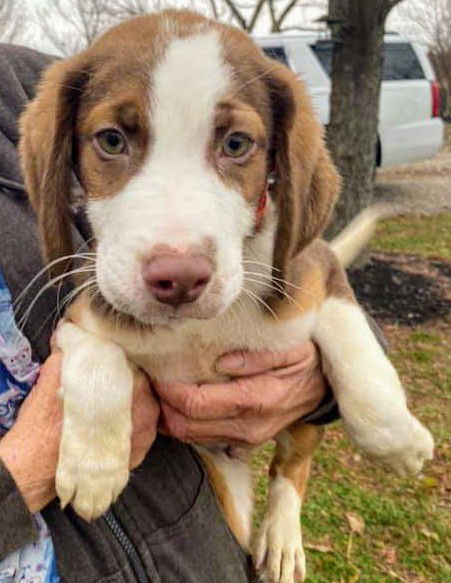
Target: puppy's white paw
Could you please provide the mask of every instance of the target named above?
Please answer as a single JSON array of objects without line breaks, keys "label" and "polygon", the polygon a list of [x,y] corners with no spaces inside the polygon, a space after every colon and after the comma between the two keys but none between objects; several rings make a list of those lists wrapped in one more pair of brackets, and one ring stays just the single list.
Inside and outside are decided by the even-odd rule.
[{"label": "puppy's white paw", "polygon": [[365,436],[361,430],[353,436],[357,444],[371,457],[388,466],[401,476],[414,475],[420,472],[425,462],[433,458],[434,442],[431,433],[406,409],[401,415],[389,419],[387,425],[375,427],[370,425],[365,429]]},{"label": "puppy's white paw", "polygon": [[64,410],[63,425],[56,479],[56,489],[63,507],[71,503],[77,513],[87,520],[92,520],[103,514],[117,498],[127,483],[131,441],[131,399],[133,387],[133,372],[123,351],[120,347],[87,332],[70,322],[61,325],[56,338],[64,356],[61,374],[63,406]]},{"label": "puppy's white paw", "polygon": [[128,438],[119,440],[116,435],[114,439],[108,440],[108,431],[102,435],[98,430],[91,430],[85,427],[85,432],[63,431],[56,477],[56,490],[63,508],[70,503],[78,514],[87,521],[94,520],[104,513],[117,498],[127,484],[129,473],[128,466],[130,447]]},{"label": "puppy's white paw", "polygon": [[256,540],[254,555],[255,566],[262,577],[265,583],[296,583],[305,580],[306,572],[306,564],[302,541],[300,522],[298,516],[292,516],[287,521],[287,516],[279,516],[271,515],[265,518]]},{"label": "puppy's white paw", "polygon": [[431,434],[416,418],[409,414],[409,419],[405,419],[405,425],[401,434],[398,442],[393,449],[384,455],[380,456],[381,461],[392,468],[395,472],[402,476],[418,474],[422,469],[425,461],[432,460],[434,449],[434,442]]}]

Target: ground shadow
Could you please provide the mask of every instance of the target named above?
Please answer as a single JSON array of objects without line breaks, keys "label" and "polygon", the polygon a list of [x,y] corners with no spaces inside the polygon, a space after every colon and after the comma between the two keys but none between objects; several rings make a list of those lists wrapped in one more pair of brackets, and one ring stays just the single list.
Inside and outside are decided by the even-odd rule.
[{"label": "ground shadow", "polygon": [[349,278],[358,300],[375,319],[387,323],[395,323],[412,326],[434,319],[446,317],[451,312],[451,302],[449,294],[449,289],[451,276],[451,263],[438,260],[427,260],[417,256],[378,254],[371,256],[369,261],[364,267],[349,270]]}]

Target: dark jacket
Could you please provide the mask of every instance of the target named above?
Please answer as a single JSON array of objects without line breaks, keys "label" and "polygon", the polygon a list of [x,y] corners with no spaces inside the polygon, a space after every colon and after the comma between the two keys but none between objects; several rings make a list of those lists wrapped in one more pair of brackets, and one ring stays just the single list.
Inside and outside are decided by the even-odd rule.
[{"label": "dark jacket", "polygon": [[[70,509],[62,512],[56,500],[41,511],[50,529],[56,553],[58,568],[62,580],[75,583],[148,581],[166,583],[244,583],[250,579],[248,558],[238,545],[224,521],[199,459],[190,447],[165,437],[158,437],[142,465],[132,473],[129,483],[117,502],[106,515],[92,523],[86,523]],[[35,85],[42,70],[52,59],[26,48],[0,45],[0,266],[14,299],[42,267],[34,216],[27,202],[17,161],[17,117],[33,94]],[[13,551],[33,541],[36,533],[32,519],[12,478],[0,462],[0,560]],[[56,311],[56,291],[50,288],[38,301],[23,329],[31,342],[37,358],[44,359],[48,352],[49,335],[58,315]],[[22,305],[27,306],[45,281],[43,277],[31,287]]]}]

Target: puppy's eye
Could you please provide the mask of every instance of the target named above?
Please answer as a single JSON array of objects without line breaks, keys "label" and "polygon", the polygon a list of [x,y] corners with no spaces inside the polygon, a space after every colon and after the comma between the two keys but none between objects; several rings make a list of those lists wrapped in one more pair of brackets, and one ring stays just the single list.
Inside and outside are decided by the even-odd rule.
[{"label": "puppy's eye", "polygon": [[235,132],[227,136],[224,141],[223,147],[223,151],[225,155],[231,158],[241,158],[247,154],[252,147],[254,143],[252,139],[248,136],[239,132]]},{"label": "puppy's eye", "polygon": [[103,152],[111,156],[118,155],[126,152],[127,148],[127,144],[125,139],[123,135],[118,131],[114,129],[109,129],[99,132],[95,137],[97,143]]}]

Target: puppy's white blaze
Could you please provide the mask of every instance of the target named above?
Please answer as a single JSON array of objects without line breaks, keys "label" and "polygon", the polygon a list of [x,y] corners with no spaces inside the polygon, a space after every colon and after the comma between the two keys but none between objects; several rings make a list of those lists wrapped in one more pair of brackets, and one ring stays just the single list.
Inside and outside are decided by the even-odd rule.
[{"label": "puppy's white blaze", "polygon": [[165,160],[170,156],[175,159],[189,155],[189,159],[197,158],[197,162],[205,163],[206,146],[214,128],[212,123],[216,105],[230,87],[231,83],[231,71],[222,56],[222,47],[217,30],[173,40],[166,51],[162,61],[156,68],[152,76],[152,125],[154,133],[154,142],[152,157],[158,160],[161,156]]}]

